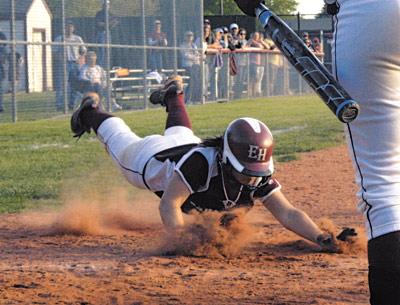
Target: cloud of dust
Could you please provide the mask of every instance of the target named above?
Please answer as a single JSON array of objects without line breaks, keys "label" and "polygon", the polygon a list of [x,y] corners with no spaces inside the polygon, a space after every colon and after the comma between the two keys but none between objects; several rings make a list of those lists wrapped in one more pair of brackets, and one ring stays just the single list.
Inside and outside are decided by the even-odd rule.
[{"label": "cloud of dust", "polygon": [[158,250],[161,254],[168,255],[200,256],[211,257],[231,257],[239,253],[241,249],[256,239],[257,234],[254,226],[246,220],[245,211],[238,209],[233,212],[237,217],[226,226],[221,226],[221,219],[222,213],[210,211],[195,215],[191,222],[186,224],[179,233],[168,234],[167,233]]},{"label": "cloud of dust", "polygon": [[335,241],[337,244],[339,253],[355,255],[353,254],[359,254],[360,252],[365,253],[367,252],[367,239],[365,236],[363,228],[355,228],[358,234],[357,236],[348,237],[348,240],[345,241],[337,240],[336,237],[342,230],[342,228],[340,228],[331,220],[327,218],[322,218],[319,223],[319,227],[323,230],[331,234],[335,237]]},{"label": "cloud of dust", "polygon": [[79,235],[112,235],[122,233],[128,231],[134,231],[147,230],[153,227],[160,228],[161,224],[159,218],[157,210],[151,209],[153,205],[146,209],[147,202],[129,202],[127,190],[123,189],[114,189],[110,194],[102,198],[97,194],[93,193],[77,194],[65,200],[64,204],[60,211],[46,211],[25,213],[20,216],[21,222],[27,227],[38,229],[50,235],[62,235],[66,234]]},{"label": "cloud of dust", "polygon": [[19,222],[26,228],[47,235],[74,235],[78,236],[89,235],[95,236],[100,235],[120,235],[132,232],[156,230],[164,233],[157,233],[157,238],[148,241],[148,255],[180,255],[210,257],[230,257],[239,253],[241,249],[260,236],[251,216],[246,217],[246,211],[238,209],[230,213],[236,216],[227,226],[221,226],[221,217],[224,213],[210,211],[189,216],[186,220],[185,226],[177,233],[168,233],[163,230],[158,211],[158,200],[149,206],[147,202],[129,202],[126,189],[112,191],[111,195],[100,198],[99,194],[85,192],[84,196],[76,193],[68,199],[60,210],[27,212],[19,215]]}]

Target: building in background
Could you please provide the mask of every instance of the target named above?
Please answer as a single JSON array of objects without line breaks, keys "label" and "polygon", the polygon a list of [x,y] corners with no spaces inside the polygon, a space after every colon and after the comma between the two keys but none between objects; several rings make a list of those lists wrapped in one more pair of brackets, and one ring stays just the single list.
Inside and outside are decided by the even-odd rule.
[{"label": "building in background", "polygon": [[[52,60],[51,47],[44,45],[29,45],[21,44],[16,46],[17,53],[20,53],[24,63],[21,70],[18,90],[24,90],[28,92],[41,92],[49,90],[53,87],[52,74]],[[15,32],[17,41],[40,42],[51,42],[52,32],[52,14],[45,0],[17,0],[15,7]],[[0,31],[6,34],[7,38],[11,39],[10,21],[11,15],[11,0],[0,0]]]}]

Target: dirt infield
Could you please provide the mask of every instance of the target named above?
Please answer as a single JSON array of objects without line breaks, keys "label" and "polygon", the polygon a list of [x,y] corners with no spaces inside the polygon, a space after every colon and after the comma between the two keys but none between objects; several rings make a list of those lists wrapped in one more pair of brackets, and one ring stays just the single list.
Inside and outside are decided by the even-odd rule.
[{"label": "dirt infield", "polygon": [[[212,213],[205,219],[191,216],[192,225],[187,228],[185,237],[172,238],[165,235],[158,216],[157,200],[153,196],[143,195],[141,202],[127,203],[122,191],[118,191],[120,198],[112,198],[113,204],[104,205],[102,201],[111,199],[85,199],[66,202],[65,208],[59,211],[0,216],[0,304],[257,304],[330,304],[368,304],[366,242],[363,231],[360,237],[352,247],[343,249],[341,254],[322,253],[314,246],[282,228],[263,207],[257,206],[249,213],[242,216],[230,232],[213,230],[217,216]],[[276,165],[276,175],[283,186],[283,190],[292,203],[302,208],[321,224],[337,231],[343,226],[352,226],[362,231],[362,219],[356,210],[355,188],[352,169],[345,146],[322,151],[304,154],[296,161]]]}]

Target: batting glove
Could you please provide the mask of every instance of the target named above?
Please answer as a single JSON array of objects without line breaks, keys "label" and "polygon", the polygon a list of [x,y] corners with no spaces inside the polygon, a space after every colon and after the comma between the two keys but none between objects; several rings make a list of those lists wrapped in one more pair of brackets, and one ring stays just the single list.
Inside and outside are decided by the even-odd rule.
[{"label": "batting glove", "polygon": [[353,228],[345,227],[340,234],[336,236],[337,239],[343,241],[349,241],[350,238],[358,235],[355,229]]}]

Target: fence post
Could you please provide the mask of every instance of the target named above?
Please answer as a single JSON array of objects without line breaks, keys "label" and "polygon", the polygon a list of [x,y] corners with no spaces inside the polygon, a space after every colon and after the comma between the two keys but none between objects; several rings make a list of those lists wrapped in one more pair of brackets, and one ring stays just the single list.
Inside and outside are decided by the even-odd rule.
[{"label": "fence post", "polygon": [[147,99],[148,101],[147,95],[148,97],[147,77],[147,49],[146,44],[147,46],[146,37],[146,30],[145,9],[145,0],[141,0],[141,7],[142,25],[143,45],[143,59],[144,63],[143,68],[144,78],[144,91],[143,95],[144,101],[144,109],[148,109],[148,104]]},{"label": "fence post", "polygon": [[270,87],[271,87],[270,78],[270,58],[271,54],[269,53],[262,53],[264,54],[265,62],[265,71],[264,75],[266,82],[265,80],[266,88],[266,96],[269,97],[271,96],[271,92]]},{"label": "fence post", "polygon": [[[322,30],[320,30],[320,43],[322,47],[322,53],[325,53],[324,42],[324,31]],[[324,63],[324,56],[323,56],[321,57],[320,58],[321,62]]]},{"label": "fence post", "polygon": [[107,90],[106,94],[107,106],[107,110],[110,111],[112,110],[111,104],[111,88],[110,83],[111,85],[110,78],[111,63],[110,50],[110,27],[109,16],[110,4],[109,0],[104,0],[105,8],[105,13],[106,41],[106,69],[107,75],[106,80]]},{"label": "fence post", "polygon": [[226,86],[226,99],[228,103],[230,100],[230,95],[231,83],[230,66],[230,56],[232,56],[233,51],[229,51],[231,52],[227,53],[226,70],[226,79],[227,77]]},{"label": "fence post", "polygon": [[300,37],[301,34],[301,16],[299,11],[297,14],[297,32]]},{"label": "fence post", "polygon": [[302,74],[297,73],[295,69],[294,68],[292,69],[296,72],[298,79],[298,83],[299,89],[298,87],[299,94],[303,94],[303,79],[301,75]]},{"label": "fence post", "polygon": [[63,83],[63,88],[64,108],[64,114],[67,114],[68,110],[68,85],[67,64],[67,53],[65,39],[66,32],[65,29],[66,25],[65,14],[65,0],[61,0],[61,7],[62,27],[62,38],[63,58],[63,79],[62,77]]},{"label": "fence post", "polygon": [[12,45],[11,44],[12,49],[11,58],[11,64],[10,68],[12,69],[12,78],[11,82],[12,90],[11,94],[12,114],[12,120],[14,123],[17,122],[17,111],[16,90],[16,47],[15,26],[15,0],[11,0],[11,18],[10,22],[11,22],[10,26]]},{"label": "fence post", "polygon": [[[206,81],[209,78],[205,76],[205,67],[207,58],[206,57],[206,50],[204,50],[204,29],[202,25],[200,33],[200,45],[197,47],[201,48],[200,61],[200,76],[201,82],[200,80],[201,90],[201,103],[204,104],[206,100],[207,90],[208,92]],[[199,14],[200,18],[199,22],[203,25],[203,18],[204,20],[203,11],[204,9],[203,5],[203,1],[200,1],[200,8],[199,8],[201,13]]]},{"label": "fence post", "polygon": [[250,56],[249,52],[244,53],[246,54],[246,59],[247,65],[246,63],[247,71],[247,97],[249,100],[250,96]]},{"label": "fence post", "polygon": [[290,66],[288,61],[286,60],[284,60],[284,76],[283,81],[284,95],[289,95],[290,91],[290,83],[289,79],[290,75]]},{"label": "fence post", "polygon": [[[213,67],[214,79],[213,87],[214,93],[213,99],[214,97],[214,101],[218,101],[219,94],[218,89],[219,89],[218,85],[220,73],[220,69],[222,68],[217,67]],[[216,56],[215,54],[214,56]]]},{"label": "fence post", "polygon": [[173,64],[174,74],[177,74],[177,64],[178,60],[177,58],[178,54],[177,49],[178,45],[177,44],[177,35],[176,16],[176,0],[173,0],[172,3],[172,16],[173,34],[173,43],[174,49],[173,60]]}]

